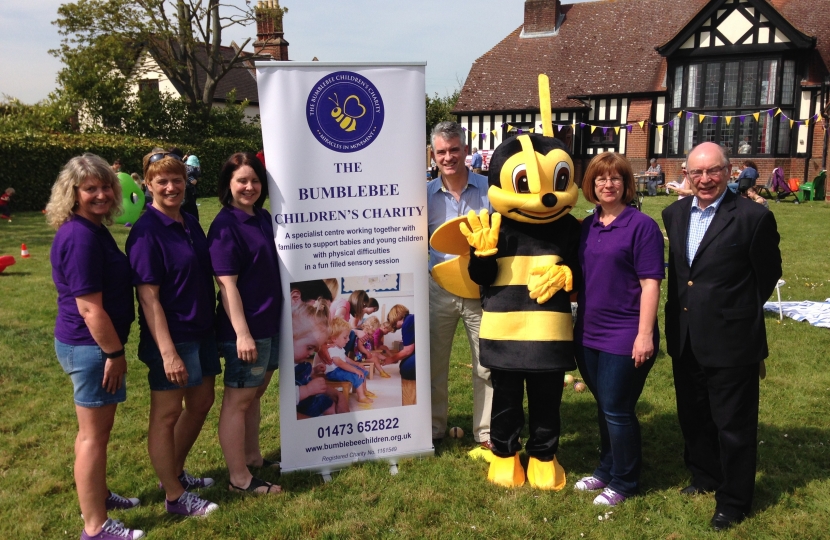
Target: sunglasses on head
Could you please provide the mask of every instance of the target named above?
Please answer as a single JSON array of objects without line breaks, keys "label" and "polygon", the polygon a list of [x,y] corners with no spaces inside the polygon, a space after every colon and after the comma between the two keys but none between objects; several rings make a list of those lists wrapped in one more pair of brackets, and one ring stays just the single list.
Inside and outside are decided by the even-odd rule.
[{"label": "sunglasses on head", "polygon": [[156,162],[168,157],[181,162],[184,160],[176,154],[168,152],[162,152],[154,154],[150,157],[148,161],[148,165]]}]

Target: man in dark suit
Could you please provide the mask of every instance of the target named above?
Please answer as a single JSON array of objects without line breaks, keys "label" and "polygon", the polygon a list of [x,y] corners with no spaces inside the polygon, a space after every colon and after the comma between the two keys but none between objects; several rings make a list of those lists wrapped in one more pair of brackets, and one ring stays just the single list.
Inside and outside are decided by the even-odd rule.
[{"label": "man in dark suit", "polygon": [[782,272],[778,233],[774,215],[762,206],[726,190],[731,170],[728,158],[719,145],[706,142],[695,147],[687,157],[688,173],[694,197],[687,197],[672,204],[662,212],[670,244],[666,325],[667,348],[672,360],[679,420],[685,441],[684,460],[692,475],[691,485],[681,491],[687,494],[715,491],[716,510],[710,524],[716,530],[726,529],[739,522],[750,512],[755,484],[759,393],[759,372],[768,352],[762,305],[772,293]]}]

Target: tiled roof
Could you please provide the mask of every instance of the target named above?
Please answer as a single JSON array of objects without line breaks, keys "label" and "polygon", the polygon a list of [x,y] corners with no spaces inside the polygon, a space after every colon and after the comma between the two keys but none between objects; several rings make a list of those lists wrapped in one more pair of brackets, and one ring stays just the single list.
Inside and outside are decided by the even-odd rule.
[{"label": "tiled roof", "polygon": [[[520,39],[521,26],[473,63],[454,112],[538,110],[537,73],[547,73],[551,83],[551,104],[554,109],[572,108],[575,102],[567,96],[644,93],[664,90],[665,61],[654,48],[668,41],[691,21],[709,0],[607,0],[561,6],[565,18],[556,36]],[[817,48],[826,65],[830,65],[830,41],[826,29],[830,19],[830,2],[807,0],[773,0],[772,4],[798,29],[808,35],[818,37]]]},{"label": "tiled roof", "polygon": [[811,60],[810,71],[807,83],[819,84],[827,74],[827,68],[830,64],[830,34],[827,30],[830,26],[830,2],[823,0],[773,0],[769,2],[794,26],[803,33],[817,38],[816,49]]},{"label": "tiled roof", "polygon": [[[215,94],[215,99],[220,100],[225,100],[226,96],[231,90],[236,89],[236,100],[241,101],[247,98],[252,105],[258,105],[258,92],[256,78],[244,63],[239,63],[233,68],[218,82]],[[233,58],[235,53],[234,48],[222,46],[221,53],[227,63]],[[241,56],[253,56],[249,53],[243,52]],[[203,71],[198,69],[201,77],[204,77]]]}]

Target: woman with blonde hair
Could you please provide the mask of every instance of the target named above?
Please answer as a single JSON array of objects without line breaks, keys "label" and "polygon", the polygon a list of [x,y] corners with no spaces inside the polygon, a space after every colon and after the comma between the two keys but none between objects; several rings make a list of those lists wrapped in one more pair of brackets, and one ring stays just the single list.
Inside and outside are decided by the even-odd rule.
[{"label": "woman with blonde hair", "polygon": [[120,521],[107,518],[107,510],[132,508],[139,505],[139,499],[122,497],[108,490],[106,478],[108,442],[118,404],[126,400],[126,379],[127,365],[124,349],[134,315],[129,263],[106,227],[121,210],[121,186],[109,164],[94,154],[84,154],[69,161],[61,171],[53,187],[46,211],[48,223],[57,230],[50,253],[53,280],[58,292],[58,313],[55,325],[55,350],[60,363],[73,382],[78,432],[75,443],[74,477],[84,523],[81,539],[136,539],[144,536],[143,531],[127,529]]},{"label": "woman with blonde hair", "polygon": [[163,151],[154,151],[145,156],[143,162],[144,179],[153,202],[133,226],[127,240],[126,249],[139,302],[139,359],[149,367],[148,377],[151,393],[148,450],[152,464],[166,494],[167,513],[189,516],[203,516],[217,509],[217,505],[201,498],[189,491],[212,485],[213,479],[193,477],[183,468],[187,455],[198,437],[206,417],[214,401],[214,382],[221,369],[214,333],[215,300],[212,269],[206,236],[196,218],[181,211],[186,181],[185,166],[178,155]]},{"label": "woman with blonde hair", "polygon": [[399,366],[401,378],[407,380],[416,380],[415,331],[414,315],[410,314],[408,308],[400,304],[396,304],[390,310],[387,316],[387,320],[393,331],[397,329],[401,329],[402,343],[403,346],[401,350],[388,356],[384,363],[388,364],[400,362]]}]

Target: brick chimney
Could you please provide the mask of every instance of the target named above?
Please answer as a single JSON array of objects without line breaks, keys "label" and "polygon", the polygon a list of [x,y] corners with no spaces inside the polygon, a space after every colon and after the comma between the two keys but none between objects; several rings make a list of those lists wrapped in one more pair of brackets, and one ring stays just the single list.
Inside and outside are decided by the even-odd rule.
[{"label": "brick chimney", "polygon": [[560,0],[526,0],[524,11],[524,23],[522,35],[528,37],[541,34],[548,35],[555,34],[558,30],[563,18]]},{"label": "brick chimney", "polygon": [[270,55],[273,60],[288,61],[288,49],[289,43],[283,38],[283,15],[288,9],[280,8],[278,0],[259,0],[255,9],[257,29],[257,38],[253,45],[255,55]]}]

